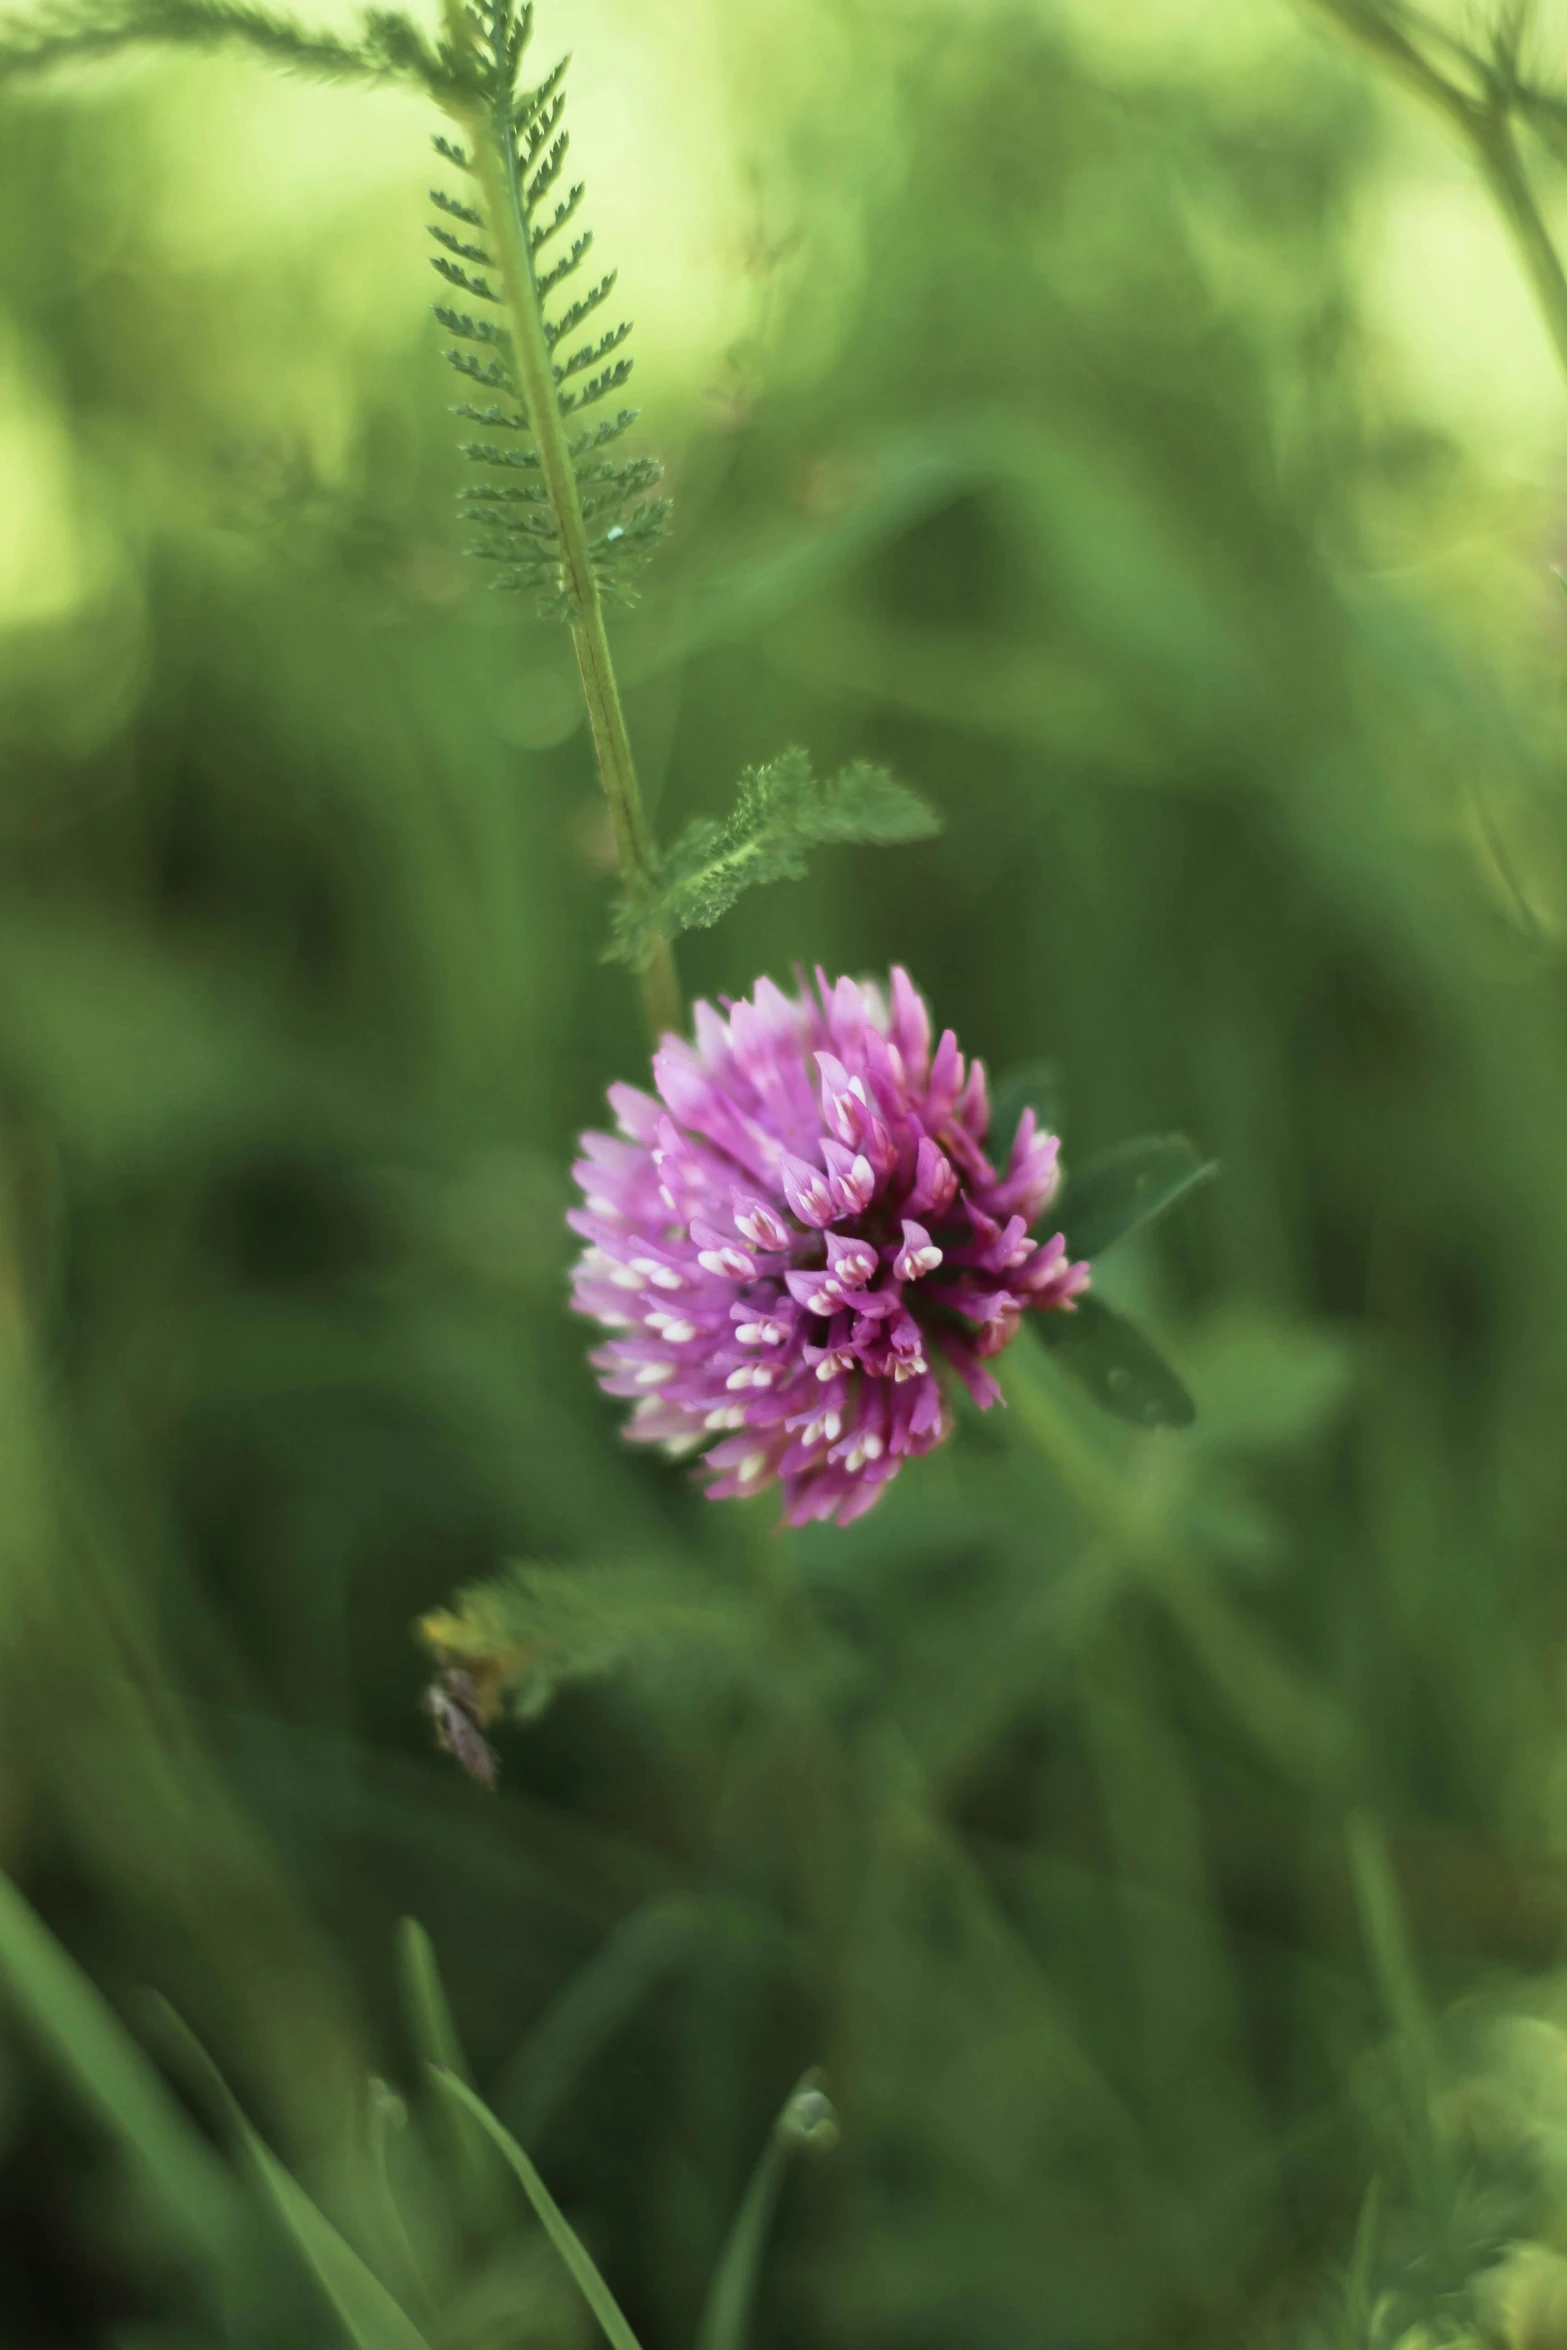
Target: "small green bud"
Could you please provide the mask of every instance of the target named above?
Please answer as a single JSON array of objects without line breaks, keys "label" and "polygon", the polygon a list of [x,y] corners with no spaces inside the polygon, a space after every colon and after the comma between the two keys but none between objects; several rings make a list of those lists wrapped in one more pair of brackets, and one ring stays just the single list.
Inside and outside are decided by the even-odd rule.
[{"label": "small green bud", "polygon": [[821,2085],[822,2075],[809,2073],[797,2088],[786,2104],[776,2126],[779,2138],[799,2149],[822,2155],[831,2153],[840,2142],[841,2130],[836,2111]]}]

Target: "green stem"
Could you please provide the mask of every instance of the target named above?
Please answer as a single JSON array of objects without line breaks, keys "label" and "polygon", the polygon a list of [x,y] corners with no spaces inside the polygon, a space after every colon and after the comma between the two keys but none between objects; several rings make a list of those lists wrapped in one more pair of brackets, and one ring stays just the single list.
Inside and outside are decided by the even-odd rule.
[{"label": "green stem", "polygon": [[[1499,59],[1501,70],[1442,36],[1439,29],[1408,15],[1401,24],[1382,12],[1373,0],[1315,0],[1315,5],[1343,31],[1452,122],[1473,153],[1523,262],[1544,324],[1565,374],[1567,370],[1567,274],[1542,216],[1514,137],[1511,67]],[[1416,27],[1426,39],[1443,40],[1478,84],[1475,93],[1459,87],[1424,54],[1411,34]]]},{"label": "green stem", "polygon": [[1543,219],[1522,162],[1509,120],[1505,112],[1471,110],[1467,125],[1469,138],[1496,202],[1508,226],[1532,284],[1540,314],[1563,369],[1567,374],[1567,274]]},{"label": "green stem", "polygon": [[[477,93],[469,102],[452,101],[451,110],[471,141],[473,165],[492,239],[505,302],[513,363],[560,542],[573,639],[600,778],[610,811],[622,880],[633,902],[646,899],[654,888],[656,861],[614,668],[565,422],[561,413],[522,196],[509,96],[492,102]],[[682,1002],[671,948],[660,938],[639,973],[645,1015],[655,1042],[666,1030],[683,1027]],[[472,57],[473,39],[461,0],[446,0],[447,30],[458,57]]]},{"label": "green stem", "polygon": [[837,2125],[814,2068],[798,2082],[775,2122],[721,2251],[698,2329],[696,2350],[746,2350],[752,2305],[770,2227],[789,2165],[795,2154],[813,2144],[823,2152],[837,2143]]},{"label": "green stem", "polygon": [[1396,2038],[1412,2134],[1411,2169],[1429,2230],[1439,2243],[1451,2225],[1458,2186],[1451,2155],[1439,2124],[1437,2105],[1441,2083],[1441,2051],[1415,1961],[1384,1834],[1372,1815],[1355,1811],[1346,1824],[1348,1858],[1368,1954]]}]

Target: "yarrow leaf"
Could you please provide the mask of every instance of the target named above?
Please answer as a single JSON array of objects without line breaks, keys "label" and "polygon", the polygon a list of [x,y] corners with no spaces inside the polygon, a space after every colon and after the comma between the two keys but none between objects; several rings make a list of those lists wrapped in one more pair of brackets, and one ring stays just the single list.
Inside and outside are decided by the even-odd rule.
[{"label": "yarrow leaf", "polygon": [[940,830],[940,817],[918,794],[878,765],[858,760],[830,778],[818,779],[806,752],[797,747],[742,775],[733,812],[726,820],[698,819],[689,825],[662,861],[654,892],[640,902],[624,901],[617,910],[609,955],[637,965],[658,938],[671,939],[686,929],[711,927],[749,886],[804,876],[806,852],[813,847],[846,843],[893,845],[929,838]]},{"label": "yarrow leaf", "polygon": [[439,97],[451,86],[446,68],[411,19],[394,10],[371,10],[362,18],[357,39],[318,31],[246,0],[141,0],[141,5],[60,7],[36,16],[0,39],[0,81],[144,44],[215,48],[233,44],[249,46],[277,67],[330,81],[414,80]]},{"label": "yarrow leaf", "polygon": [[[432,189],[436,210],[484,232],[484,242],[469,243],[437,224],[434,268],[448,283],[482,300],[509,306],[513,333],[442,306],[435,316],[462,341],[490,342],[502,355],[481,367],[471,352],[450,349],[445,356],[459,373],[506,395],[507,405],[480,417],[533,443],[514,454],[470,441],[462,453],[480,465],[540,466],[540,450],[557,439],[562,422],[618,392],[633,372],[630,357],[613,357],[632,332],[626,321],[568,351],[561,346],[614,292],[613,270],[552,315],[550,301],[592,248],[592,232],[577,233],[559,259],[542,265],[540,252],[575,215],[585,195],[582,183],[563,186],[571,136],[564,126],[566,59],[527,89],[519,75],[532,30],[532,8],[509,0],[483,0],[460,11],[466,44],[444,45],[439,63],[461,95],[454,109],[476,145],[461,147],[438,137],[437,151],[484,182],[481,205]],[[587,461],[636,420],[636,410],[624,409],[573,437],[550,476],[549,503],[562,507],[549,522],[494,505],[475,516],[485,532],[468,550],[497,567],[494,588],[534,595],[543,614],[572,618],[583,599],[585,574],[598,595],[631,602],[637,575],[668,520],[669,501],[646,495],[662,477],[652,458],[594,464]],[[534,337],[553,358],[523,398]],[[514,256],[507,281],[488,275],[507,242]],[[498,142],[500,170],[484,175],[484,142]],[[473,419],[473,404],[463,401],[454,413]],[[579,513],[570,512],[572,475]]]},{"label": "yarrow leaf", "polygon": [[492,1579],[459,1592],[451,1608],[422,1618],[418,1633],[447,1676],[457,1671],[472,1686],[478,1721],[488,1724],[504,1710],[525,1721],[541,1715],[562,1685],[602,1676],[634,1657],[644,1661],[731,1648],[744,1637],[744,1621],[723,1597],[691,1577],[646,1561],[623,1567],[605,1564],[566,1567],[530,1562],[512,1562]]}]

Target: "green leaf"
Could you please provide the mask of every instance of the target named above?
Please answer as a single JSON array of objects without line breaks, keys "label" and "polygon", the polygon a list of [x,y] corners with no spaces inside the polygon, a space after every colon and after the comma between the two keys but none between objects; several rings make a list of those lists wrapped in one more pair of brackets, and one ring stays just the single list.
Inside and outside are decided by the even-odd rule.
[{"label": "green leaf", "polygon": [[443,1989],[431,1940],[419,1921],[406,1917],[400,1921],[397,1934],[397,1960],[405,2010],[416,2049],[422,2058],[466,2079],[470,2074]]},{"label": "green leaf", "polygon": [[1045,1132],[1058,1132],[1062,1114],[1062,1072],[1058,1062],[1041,1060],[1010,1071],[990,1089],[990,1124],[986,1150],[994,1165],[1005,1168],[1024,1110],[1033,1108],[1038,1128]]},{"label": "green leaf", "polygon": [[758,2273],[783,2180],[793,2155],[803,2150],[830,2151],[838,2140],[838,2125],[831,2106],[823,2092],[820,2074],[813,2069],[802,2077],[777,2116],[724,2245],[712,2279],[697,2337],[697,2350],[744,2350]]},{"label": "green leaf", "polygon": [[563,2262],[578,2285],[614,2350],[641,2350],[636,2337],[603,2277],[523,2149],[469,2087],[450,2073],[435,2066],[433,2074],[443,2087],[482,2124],[518,2177],[535,2212]]},{"label": "green leaf", "polygon": [[[585,185],[566,185],[565,59],[531,89],[518,88],[518,74],[531,34],[532,8],[507,0],[498,15],[452,5],[437,64],[464,85],[455,112],[469,129],[472,149],[438,137],[437,151],[478,180],[483,209],[434,189],[435,208],[487,232],[484,244],[466,244],[437,225],[437,273],[481,300],[503,304],[508,323],[486,325],[442,306],[434,315],[462,340],[494,343],[499,355],[487,363],[458,348],[445,353],[458,372],[507,397],[482,407],[465,401],[456,413],[521,441],[504,447],[489,439],[464,443],[464,455],[481,467],[534,474],[463,495],[462,512],[481,532],[467,551],[495,567],[491,585],[500,591],[530,594],[541,617],[571,619],[587,570],[604,598],[634,604],[639,574],[666,528],[671,501],[645,495],[663,478],[659,462],[645,454],[620,464],[601,455],[636,421],[636,410],[618,405],[590,422],[584,416],[626,386],[634,364],[622,351],[632,327],[624,320],[572,346],[572,339],[610,296],[617,280],[613,269],[554,309],[550,299],[572,279],[594,243],[589,230],[541,257],[579,211]],[[377,17],[367,30],[395,64],[409,44],[406,27],[384,32]],[[495,131],[509,117],[516,144],[515,168],[496,144]],[[561,505],[554,486],[569,467],[578,495]],[[470,275],[467,262],[499,275]]]},{"label": "green leaf", "polygon": [[428,2342],[384,2285],[301,2188],[256,2131],[204,2046],[174,2009],[159,1997],[156,2002],[165,2033],[190,2075],[232,2132],[268,2201],[324,2291],[358,2350],[431,2350]]},{"label": "green leaf", "polygon": [[1372,2336],[1376,2298],[1376,2277],[1381,2245],[1381,2180],[1374,2175],[1362,2200],[1350,2261],[1344,2283],[1338,2341],[1344,2350],[1357,2349]]},{"label": "green leaf", "polygon": [[1195,1403],[1177,1374],[1140,1331],[1093,1294],[1080,1296],[1074,1309],[1041,1316],[1037,1324],[1042,1338],[1103,1408],[1141,1427],[1186,1427],[1195,1419]]},{"label": "green leaf", "polygon": [[940,819],[918,795],[879,766],[857,761],[827,780],[817,779],[805,751],[793,747],[760,768],[748,769],[742,776],[733,813],[723,822],[702,818],[688,826],[663,863],[658,885],[649,897],[617,909],[610,957],[640,963],[656,940],[715,923],[747,887],[804,876],[807,849],[837,843],[892,845],[930,837],[940,829]]},{"label": "green leaf", "polygon": [[486,1695],[504,1700],[515,1715],[530,1720],[545,1710],[559,1686],[604,1675],[624,1663],[723,1658],[742,1654],[751,1639],[751,1620],[730,1591],[686,1569],[651,1558],[624,1565],[557,1566],[514,1561],[485,1582],[458,1592],[452,1609],[437,1611],[420,1621],[419,1632],[440,1663],[468,1671]]},{"label": "green leaf", "polygon": [[[447,2000],[430,1938],[419,1921],[405,1917],[399,1924],[397,1939],[398,1974],[411,2038],[422,2060],[461,2079],[469,2080],[469,2069]],[[494,2228],[502,2217],[496,2196],[505,2190],[488,2140],[466,2113],[443,2100],[440,2119],[448,2125],[452,2152],[462,2187],[464,2208]]]},{"label": "green leaf", "polygon": [[1194,1145],[1184,1136],[1149,1136],[1130,1141],[1097,1157],[1069,1181],[1056,1212],[1073,1256],[1093,1258],[1135,1229],[1164,1213],[1193,1187],[1217,1174],[1217,1162],[1205,1161]]},{"label": "green leaf", "polygon": [[573,2087],[606,2044],[666,1976],[690,1954],[707,1915],[702,1902],[685,1893],[651,1897],[611,1930],[590,1958],[577,1968],[505,2064],[494,2086],[493,2100],[525,2140],[537,2140],[565,2105]]},{"label": "green leaf", "polygon": [[262,2186],[333,2306],[357,2350],[430,2350],[427,2340],[381,2282],[323,2214],[243,2117],[236,2116],[238,2130]]},{"label": "green leaf", "polygon": [[60,7],[40,13],[0,42],[0,80],[145,44],[183,45],[205,50],[237,43],[254,49],[273,65],[331,82],[413,79],[439,96],[449,87],[449,78],[412,20],[393,10],[370,11],[362,21],[359,41],[305,29],[290,18],[238,0],[141,0],[141,5],[95,8]]},{"label": "green leaf", "polygon": [[11,1882],[0,1875],[0,1985],[46,2047],[48,2053],[133,2162],[184,2235],[211,2263],[222,2264],[237,2240],[243,2202],[214,2153],[185,2116],[154,2067],[74,1961],[61,1948]]}]

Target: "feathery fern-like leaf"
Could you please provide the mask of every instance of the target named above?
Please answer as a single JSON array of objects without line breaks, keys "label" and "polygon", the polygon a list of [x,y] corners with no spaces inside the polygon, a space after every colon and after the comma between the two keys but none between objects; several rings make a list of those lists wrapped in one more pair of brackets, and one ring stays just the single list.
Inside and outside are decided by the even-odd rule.
[{"label": "feathery fern-like leaf", "polygon": [[[622,388],[631,374],[631,358],[615,356],[632,331],[625,322],[567,351],[564,343],[609,299],[617,280],[612,270],[552,315],[550,300],[580,267],[593,243],[591,231],[577,232],[565,253],[546,267],[533,266],[545,247],[575,216],[586,192],[580,182],[560,193],[570,152],[570,132],[564,127],[566,59],[526,90],[518,82],[532,30],[532,8],[506,0],[466,6],[462,23],[471,38],[470,72],[477,73],[489,136],[503,145],[545,344],[553,358],[554,399],[561,418],[592,408]],[[594,580],[601,593],[628,596],[635,572],[663,529],[669,505],[648,495],[661,476],[649,457],[609,465],[588,462],[635,421],[635,410],[622,409],[608,423],[576,437],[571,450]],[[537,593],[544,610],[569,614],[571,603],[561,528],[520,501],[463,499],[464,512],[483,521],[487,535],[469,550],[497,566],[496,588]],[[432,264],[447,282],[480,301],[500,301],[494,279],[493,224],[468,201],[432,189],[442,221],[431,228],[439,249]],[[446,354],[458,372],[507,394],[509,406],[481,410],[462,402],[454,413],[530,440],[532,432],[505,329],[442,304],[434,313],[460,343],[488,343],[504,355],[479,372],[471,353],[458,347]],[[538,468],[533,450],[507,451],[485,440],[463,446],[469,460],[486,467]],[[463,170],[472,169],[467,150],[443,138],[436,149]],[[456,74],[459,62],[449,46],[441,52],[442,69]],[[480,233],[471,241],[445,225],[454,220]]]},{"label": "feathery fern-like leaf", "polygon": [[793,747],[759,768],[748,769],[741,779],[734,810],[726,820],[700,819],[690,824],[663,861],[655,891],[641,903],[624,902],[616,912],[610,955],[636,964],[655,939],[714,924],[747,887],[803,876],[809,848],[837,843],[893,845],[930,837],[940,829],[940,818],[916,793],[881,767],[861,760],[827,779],[818,779],[804,750]]},{"label": "feathery fern-like leaf", "polygon": [[542,1713],[559,1687],[608,1673],[625,1662],[720,1660],[739,1656],[752,1638],[751,1619],[730,1594],[671,1564],[643,1559],[630,1564],[568,1567],[516,1561],[487,1581],[459,1592],[451,1608],[423,1618],[418,1631],[442,1670],[461,1670],[474,1686],[482,1720],[492,1721],[504,1710],[525,1721]]},{"label": "feathery fern-like leaf", "polygon": [[88,60],[144,44],[176,45],[204,49],[246,45],[282,69],[333,82],[410,80],[441,96],[450,87],[446,66],[411,19],[394,10],[373,10],[362,17],[357,37],[319,32],[247,0],[139,0],[139,4],[101,7],[67,5],[38,14],[0,34],[0,83],[63,63]]}]

